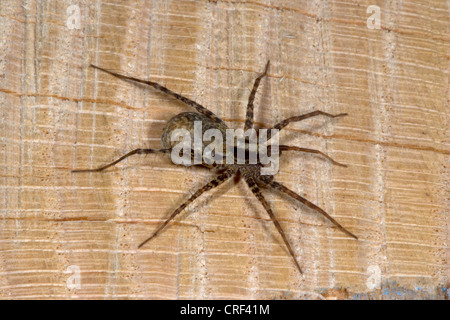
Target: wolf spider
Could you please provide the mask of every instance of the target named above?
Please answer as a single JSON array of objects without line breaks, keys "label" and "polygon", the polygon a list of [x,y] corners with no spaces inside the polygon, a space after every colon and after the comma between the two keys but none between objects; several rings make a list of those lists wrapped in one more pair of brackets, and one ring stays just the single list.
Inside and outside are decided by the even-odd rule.
[{"label": "wolf spider", "polygon": [[[139,248],[154,238],[185,208],[202,194],[220,185],[235,175],[243,177],[250,190],[261,203],[271,219],[282,238],[298,270],[302,273],[301,269],[290,243],[268,202],[262,193],[260,187],[266,187],[277,190],[300,202],[323,215],[343,232],[354,239],[358,239],[355,235],[346,229],[321,208],[309,201],[275,180],[273,175],[262,175],[260,171],[263,165],[259,161],[255,164],[236,164],[216,164],[210,165],[202,163],[206,167],[217,170],[218,175],[194,193],[182,204],[154,231],[152,235],[140,244]],[[177,93],[157,83],[119,74],[97,66],[90,66],[121,79],[148,85],[177,99],[194,108],[198,112],[190,112],[182,113],[172,118],[167,124],[162,139],[164,149],[147,149],[139,148],[129,152],[116,160],[110,163],[95,169],[82,169],[72,170],[72,172],[100,172],[120,162],[131,155],[139,154],[170,153],[173,145],[167,140],[167,136],[174,128],[192,125],[193,121],[201,121],[213,128],[223,129],[228,128],[221,119],[209,110],[196,102]],[[254,99],[261,80],[267,73],[271,61],[267,61],[264,72],[255,79],[248,101],[244,131],[253,128],[254,119]],[[346,112],[334,115],[321,111],[314,111],[301,115],[288,118],[276,124],[271,128],[280,130],[293,122],[298,122],[313,117],[321,115],[331,118],[346,116]],[[346,167],[346,165],[339,163],[327,155],[317,150],[285,145],[279,145],[280,154],[284,151],[297,151],[316,154],[323,157],[335,165]],[[267,140],[270,140],[270,130]]]}]

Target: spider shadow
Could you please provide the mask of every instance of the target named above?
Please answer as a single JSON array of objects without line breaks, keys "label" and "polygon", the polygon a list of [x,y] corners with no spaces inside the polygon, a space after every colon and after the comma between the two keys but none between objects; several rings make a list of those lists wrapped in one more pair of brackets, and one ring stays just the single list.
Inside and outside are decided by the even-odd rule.
[{"label": "spider shadow", "polygon": [[[327,139],[328,137],[327,135],[319,133],[321,128],[322,129],[337,121],[338,120],[332,119],[327,119],[320,123],[312,123],[307,126],[302,128],[303,129],[298,129],[294,128],[295,124],[291,124],[291,127],[283,129],[283,135],[280,134],[279,139],[280,140],[279,144],[281,145],[289,143],[293,140],[299,139],[302,136],[306,136],[317,139],[320,141]],[[305,147],[304,145],[299,147]],[[296,125],[299,126],[299,124]]]},{"label": "spider shadow", "polygon": [[[181,112],[187,111],[186,108],[187,106],[190,110],[192,108],[185,103],[181,101],[174,97],[168,96],[168,94],[150,86],[147,84],[137,82],[132,80],[126,79],[121,79],[121,81],[124,81],[130,84],[135,87],[140,89],[147,94],[152,95],[154,94],[158,96],[163,101],[169,101],[174,104],[173,105],[173,106],[177,106],[182,108],[185,110]],[[179,93],[176,88],[170,89],[171,90],[180,94],[180,95],[184,95],[183,91],[182,89]],[[156,81],[160,85],[168,88],[165,83],[160,82]],[[180,112],[176,112],[175,115],[179,114]],[[156,80],[152,80],[150,81],[154,81]],[[165,124],[164,122],[163,127]]]},{"label": "spider shadow", "polygon": [[[285,134],[280,145],[287,144],[293,140],[298,140],[300,135],[306,135],[318,138],[320,143],[328,137],[321,134],[313,133],[316,131],[329,125],[338,120],[330,119],[321,123],[311,124],[308,128],[300,130],[290,131]],[[301,211],[296,208],[302,208],[301,212],[313,218],[319,215],[325,226],[328,220],[315,210],[299,202],[286,194],[275,189],[265,188],[265,190],[273,190],[279,197],[289,201],[296,211]],[[329,160],[316,154],[291,151],[290,152],[284,151],[280,156],[280,172],[284,166],[289,164],[288,154],[291,157],[307,156],[308,161],[320,161],[324,163],[327,163],[331,166],[335,165],[329,162]],[[321,225],[312,224],[316,227]],[[304,144],[298,147],[305,147]],[[316,150],[323,151],[318,149]],[[306,224],[301,222],[299,223]]]},{"label": "spider shadow", "polygon": [[[278,190],[272,189],[276,195],[289,203],[293,207],[295,212],[298,212],[299,214],[295,219],[299,224],[312,227],[313,228],[319,228],[324,227],[329,228],[336,229],[332,223],[325,217],[321,214],[315,210],[302,203]],[[301,214],[308,218],[309,222],[302,222]]]},{"label": "spider shadow", "polygon": [[[274,239],[273,243],[269,243],[269,244],[280,246],[289,257],[290,254],[281,237],[272,221],[262,205],[259,201],[248,188],[245,182],[241,178],[241,185],[235,185],[239,188],[241,193],[245,193],[245,188],[248,192],[249,196],[253,201],[246,201],[245,205],[248,209],[248,213],[253,214],[248,216],[248,218],[255,220],[258,224],[264,231],[268,238]],[[267,193],[271,190],[271,189],[263,187],[261,191]],[[270,246],[263,247],[267,250],[270,250]],[[278,216],[275,211],[274,213],[279,221]],[[265,196],[268,202],[269,200],[265,194]]]},{"label": "spider shadow", "polygon": [[[182,225],[194,227],[203,234],[206,232],[216,232],[214,231],[208,231],[206,226],[196,224],[196,222],[201,222],[200,218],[196,219],[193,221],[186,221],[191,214],[201,213],[200,209],[208,207],[211,202],[221,197],[229,191],[235,185],[232,178],[221,185],[200,196],[200,197],[196,199],[183,210],[174,220],[169,223],[168,228],[171,225]],[[193,190],[185,192],[190,196],[177,201],[181,204],[183,203],[198,190],[208,183],[212,178],[218,175],[215,171],[213,175],[204,175],[208,177],[200,183],[196,184]],[[195,176],[197,171],[208,171],[207,168],[200,166],[193,166],[191,172]],[[172,208],[165,216],[161,218],[161,223],[165,221],[176,208]]]}]

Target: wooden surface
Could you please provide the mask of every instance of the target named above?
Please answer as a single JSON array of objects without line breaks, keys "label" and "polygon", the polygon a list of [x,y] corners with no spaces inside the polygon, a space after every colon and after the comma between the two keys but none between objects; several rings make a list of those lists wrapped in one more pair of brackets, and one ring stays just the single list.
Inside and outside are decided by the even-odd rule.
[{"label": "wooden surface", "polygon": [[[449,135],[448,78],[449,74],[448,1],[352,1],[260,0],[238,1],[127,1],[30,1],[1,0],[0,5],[1,214],[0,225],[0,299],[72,299],[212,299],[216,298],[281,299],[359,299],[446,298],[449,284]],[[348,238],[315,212],[276,193],[265,192],[293,245],[305,275],[300,276],[270,219],[243,183],[229,183],[196,201],[159,236],[140,250],[136,247],[179,205],[214,174],[208,170],[174,166],[166,155],[135,156],[106,173],[71,173],[70,169],[100,166],[137,147],[160,147],[160,134],[165,122],[178,113],[193,110],[151,89],[121,81],[87,67],[92,63],[141,78],[154,80],[195,100],[217,113],[232,128],[243,127],[246,101],[255,76],[262,71],[267,58],[272,61],[268,79],[264,80],[256,100],[256,122],[267,126],[288,117],[314,110],[349,113],[349,117],[331,121],[320,117],[289,126],[281,136],[282,143],[318,149],[349,166],[343,169],[312,155],[284,153],[277,179],[320,206],[360,238],[356,241]],[[380,6],[381,29],[370,29],[367,25],[369,5]],[[72,286],[76,271],[80,270],[80,286]]]}]

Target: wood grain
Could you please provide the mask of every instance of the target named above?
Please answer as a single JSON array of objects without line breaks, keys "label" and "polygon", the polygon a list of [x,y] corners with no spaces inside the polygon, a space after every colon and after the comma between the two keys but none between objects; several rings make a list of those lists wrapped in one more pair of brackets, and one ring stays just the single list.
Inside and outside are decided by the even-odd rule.
[{"label": "wood grain", "polygon": [[[331,1],[282,0],[214,1],[111,1],[6,1],[0,1],[0,82],[1,140],[0,299],[233,299],[367,299],[439,299],[448,297],[450,248],[449,202],[449,74],[448,3],[444,1]],[[256,125],[269,126],[285,118],[315,110],[350,113],[346,118],[332,120],[319,118],[288,126],[281,136],[282,143],[321,150],[349,168],[336,167],[314,155],[284,153],[276,179],[323,208],[360,239],[350,239],[313,211],[271,191],[265,193],[293,246],[305,275],[300,276],[269,217],[244,184],[229,182],[191,205],[171,226],[140,250],[136,247],[180,204],[214,175],[209,170],[174,166],[166,155],[135,156],[105,173],[70,173],[71,169],[100,166],[137,147],[160,148],[160,133],[166,121],[180,112],[193,110],[154,90],[122,81],[88,67],[91,63],[162,84],[206,106],[233,128],[244,127],[246,102],[254,79],[270,58],[271,64],[267,78],[263,80],[255,102]],[[380,6],[381,29],[368,29],[369,5]],[[74,266],[80,268],[80,287],[69,286]]]}]

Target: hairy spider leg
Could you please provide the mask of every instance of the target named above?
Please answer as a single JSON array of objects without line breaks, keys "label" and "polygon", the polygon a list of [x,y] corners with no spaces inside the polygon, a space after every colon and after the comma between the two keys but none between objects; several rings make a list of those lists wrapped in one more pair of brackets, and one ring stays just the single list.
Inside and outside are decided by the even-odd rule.
[{"label": "hairy spider leg", "polygon": [[[332,118],[340,117],[349,115],[347,113],[343,113],[335,115],[330,114],[319,110],[298,116],[294,116],[286,119],[278,123],[274,126],[271,128],[274,129],[280,130],[292,122],[298,122],[315,116],[322,115]],[[271,130],[268,130],[267,135],[268,133],[268,137],[267,140],[268,142],[271,137]]]},{"label": "hairy spider leg", "polygon": [[90,66],[96,69],[103,71],[120,79],[132,81],[148,85],[177,99],[196,109],[200,113],[206,116],[212,120],[217,123],[223,123],[223,121],[219,118],[212,112],[198,103],[177,93],[176,93],[169,89],[157,83],[152,81],[144,80],[133,77],[123,75],[91,64]]},{"label": "hairy spider leg", "polygon": [[270,217],[276,228],[280,234],[289,252],[293,259],[296,266],[301,274],[303,273],[299,264],[295,256],[295,254],[281,226],[271,208],[269,204],[263,195],[256,183],[252,178],[247,177],[245,180],[247,184],[253,193],[256,197],[261,203],[267,212]]},{"label": "hairy spider leg", "polygon": [[159,232],[165,228],[170,221],[174,218],[184,209],[192,202],[205,192],[214,188],[220,185],[230,178],[235,172],[235,168],[229,168],[223,173],[219,175],[213,179],[201,188],[196,191],[192,196],[176,209],[165,222],[161,224],[155,232],[148,238],[137,247],[140,248],[159,234]]},{"label": "hairy spider leg", "polygon": [[254,101],[257,90],[259,85],[262,78],[267,75],[267,72],[270,64],[270,60],[268,60],[265,69],[263,73],[258,76],[255,80],[252,90],[249,97],[247,108],[244,130],[245,131],[253,127],[254,117]]},{"label": "hairy spider leg", "polygon": [[359,239],[355,235],[346,229],[341,225],[327,213],[322,209],[308,200],[302,197],[293,191],[283,185],[282,184],[275,181],[271,181],[268,185],[273,188],[281,192],[286,194],[302,203],[320,213],[324,216],[340,229],[343,232],[351,237],[355,239]]},{"label": "hairy spider leg", "polygon": [[328,160],[334,164],[339,166],[346,167],[347,167],[347,165],[340,163],[336,161],[326,154],[318,150],[313,149],[305,148],[300,147],[283,145],[278,145],[280,153],[281,155],[281,151],[296,151],[310,153],[316,154],[320,155]]},{"label": "hairy spider leg", "polygon": [[108,164],[95,169],[77,169],[70,171],[73,172],[99,172],[104,170],[120,162],[130,156],[137,154],[143,154],[164,153],[168,153],[172,150],[170,149],[145,149],[139,148],[129,152],[116,160]]}]

